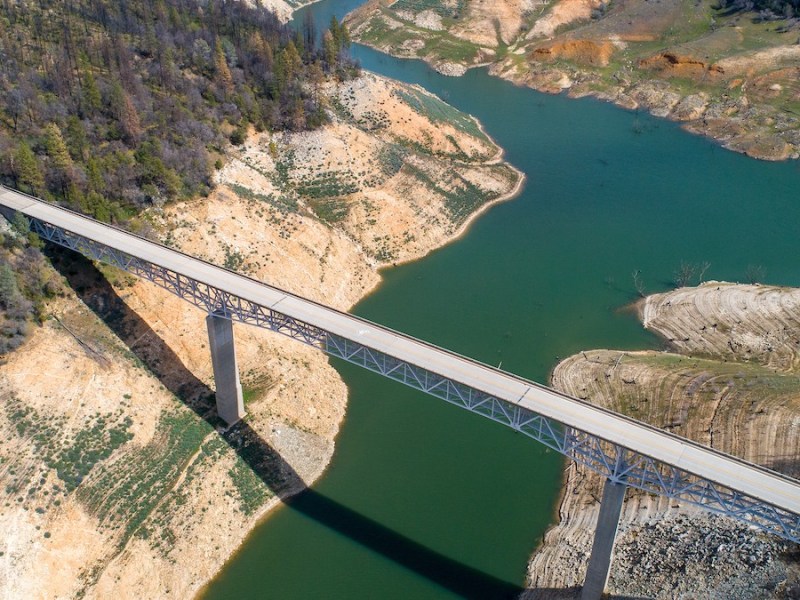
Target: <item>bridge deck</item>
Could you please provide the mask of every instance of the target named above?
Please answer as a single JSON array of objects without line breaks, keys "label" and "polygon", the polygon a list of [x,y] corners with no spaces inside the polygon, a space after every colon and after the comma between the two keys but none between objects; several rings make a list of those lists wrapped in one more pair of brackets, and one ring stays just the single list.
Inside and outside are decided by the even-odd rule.
[{"label": "bridge deck", "polygon": [[697,475],[793,513],[800,514],[800,482],[623,416],[562,394],[535,383],[488,366],[351,315],[308,300],[181,253],[145,239],[0,186],[0,204],[34,218],[118,250],[317,327],[438,374],[616,444]]}]

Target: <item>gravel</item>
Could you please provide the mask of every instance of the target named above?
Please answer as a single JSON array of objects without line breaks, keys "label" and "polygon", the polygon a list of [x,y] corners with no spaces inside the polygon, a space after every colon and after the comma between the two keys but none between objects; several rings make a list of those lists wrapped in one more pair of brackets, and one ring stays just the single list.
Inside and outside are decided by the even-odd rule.
[{"label": "gravel", "polygon": [[800,547],[757,531],[747,525],[709,514],[686,515],[682,514],[620,530],[615,547],[614,564],[607,589],[615,594],[660,599],[701,600],[800,598],[800,574],[798,570]]}]

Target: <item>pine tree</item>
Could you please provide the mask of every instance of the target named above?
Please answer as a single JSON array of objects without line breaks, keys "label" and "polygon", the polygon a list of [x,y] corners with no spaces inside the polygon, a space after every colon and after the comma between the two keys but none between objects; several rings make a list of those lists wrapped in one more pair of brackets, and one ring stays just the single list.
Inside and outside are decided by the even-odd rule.
[{"label": "pine tree", "polygon": [[47,153],[50,158],[55,169],[65,175],[69,173],[73,166],[73,162],[59,126],[54,123],[49,123],[46,128],[45,133],[45,145]]},{"label": "pine tree", "polygon": [[123,97],[122,110],[120,115],[120,119],[123,130],[128,140],[135,142],[142,136],[142,128],[138,112],[130,95],[124,92]]},{"label": "pine tree", "polygon": [[86,171],[89,188],[93,191],[99,191],[103,189],[104,183],[99,165],[97,161],[91,154],[86,161]]},{"label": "pine tree", "polygon": [[19,145],[14,155],[14,168],[17,181],[17,186],[34,194],[38,194],[44,187],[44,179],[37,158],[28,144],[23,141]]},{"label": "pine tree", "polygon": [[230,96],[234,90],[233,78],[227,63],[227,59],[224,52],[221,40],[217,39],[214,62],[215,74],[215,80],[217,84],[226,96]]},{"label": "pine tree", "polygon": [[323,36],[323,57],[326,68],[329,72],[335,69],[337,56],[338,53],[333,35],[330,30],[326,30]]},{"label": "pine tree", "polygon": [[45,133],[45,145],[55,176],[52,180],[53,183],[57,184],[63,197],[68,198],[68,190],[74,179],[74,165],[60,128],[54,123],[49,123],[46,128]]},{"label": "pine tree", "polygon": [[18,304],[21,299],[21,296],[14,273],[9,264],[4,262],[0,266],[0,308],[7,309],[14,305]]},{"label": "pine tree", "polygon": [[292,80],[298,77],[302,68],[302,59],[294,43],[290,40],[284,49],[283,54],[285,62],[286,71],[286,75],[289,80]]},{"label": "pine tree", "polygon": [[345,23],[341,23],[339,31],[340,33],[340,49],[345,50],[349,49],[351,45],[351,39],[348,27]]},{"label": "pine tree", "polygon": [[325,80],[325,76],[320,62],[318,59],[308,67],[307,75],[312,88],[314,105],[318,112],[321,108],[322,86]]},{"label": "pine tree", "polygon": [[305,110],[302,99],[298,97],[295,97],[290,110],[290,127],[296,131],[300,131],[306,128],[306,117]]},{"label": "pine tree", "polygon": [[121,129],[124,135],[129,142],[135,142],[141,137],[142,131],[141,122],[136,108],[131,97],[123,88],[118,80],[113,83],[110,97],[111,111],[118,121]]},{"label": "pine tree", "polygon": [[316,53],[317,33],[316,26],[312,12],[310,10],[304,14],[303,25],[303,45],[307,54],[307,58]]},{"label": "pine tree", "polygon": [[88,154],[89,144],[82,122],[77,116],[73,115],[68,118],[66,132],[68,146],[73,159],[77,161],[85,161]]},{"label": "pine tree", "polygon": [[341,36],[340,25],[338,20],[335,15],[331,17],[331,21],[329,26],[329,30],[332,36],[337,51],[340,47],[341,41]]}]

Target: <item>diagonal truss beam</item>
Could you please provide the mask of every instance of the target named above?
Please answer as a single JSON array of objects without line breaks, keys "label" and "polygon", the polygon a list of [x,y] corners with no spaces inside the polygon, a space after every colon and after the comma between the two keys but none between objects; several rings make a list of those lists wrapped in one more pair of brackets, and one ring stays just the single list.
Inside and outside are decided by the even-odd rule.
[{"label": "diagonal truss beam", "polygon": [[500,399],[420,366],[397,358],[248,300],[37,219],[29,219],[32,230],[42,238],[150,281],[202,309],[233,320],[278,332],[335,356],[501,424],[537,441],[609,479],[651,493],[662,495],[740,520],[794,542],[800,542],[800,516],[753,497],[589,433],[568,426],[508,401]]}]

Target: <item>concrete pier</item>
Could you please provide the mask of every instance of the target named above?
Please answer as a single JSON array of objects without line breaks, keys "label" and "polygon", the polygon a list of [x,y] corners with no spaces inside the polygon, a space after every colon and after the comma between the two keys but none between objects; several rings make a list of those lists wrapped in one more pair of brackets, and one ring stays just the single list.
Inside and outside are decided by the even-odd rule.
[{"label": "concrete pier", "polygon": [[228,425],[232,425],[244,417],[245,413],[243,403],[243,398],[235,352],[232,321],[211,313],[206,320],[207,324],[216,391],[216,402],[218,414]]},{"label": "concrete pier", "polygon": [[627,487],[624,483],[615,483],[606,479],[603,491],[600,511],[587,572],[581,595],[581,600],[598,600],[602,597],[608,577],[611,563],[613,547],[625,494]]}]

